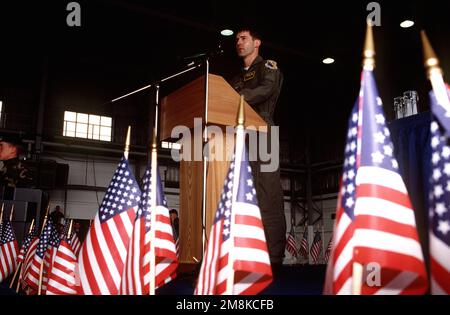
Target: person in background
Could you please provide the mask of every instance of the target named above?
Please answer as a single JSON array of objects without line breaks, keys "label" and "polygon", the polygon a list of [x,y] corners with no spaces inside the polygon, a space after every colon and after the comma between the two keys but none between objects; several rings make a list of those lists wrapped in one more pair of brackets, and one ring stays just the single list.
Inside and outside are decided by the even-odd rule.
[{"label": "person in background", "polygon": [[33,178],[32,173],[26,166],[23,161],[19,159],[20,154],[23,152],[22,141],[20,137],[16,135],[4,134],[0,134],[0,186],[11,187],[20,187],[33,188]]},{"label": "person in background", "polygon": [[175,209],[171,209],[169,212],[170,217],[174,235],[174,240],[178,239],[179,233],[179,222],[178,211]]}]

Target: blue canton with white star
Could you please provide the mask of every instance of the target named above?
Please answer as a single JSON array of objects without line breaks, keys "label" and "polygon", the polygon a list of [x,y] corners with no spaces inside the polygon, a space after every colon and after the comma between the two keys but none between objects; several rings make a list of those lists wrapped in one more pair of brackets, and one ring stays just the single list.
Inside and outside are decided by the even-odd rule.
[{"label": "blue canton with white star", "polygon": [[139,205],[141,192],[138,184],[136,181],[127,159],[123,156],[109,185],[100,208],[99,215],[100,222],[102,223],[131,208]]},{"label": "blue canton with white star", "polygon": [[13,231],[12,226],[10,221],[5,221],[7,222],[3,223],[3,228],[1,240],[1,244],[5,244],[13,241],[16,239]]},{"label": "blue canton with white star", "polygon": [[[448,246],[450,246],[450,213],[449,209],[450,205],[450,150],[449,139],[446,135],[445,128],[438,123],[444,120],[439,120],[434,115],[431,125],[431,143],[432,163],[430,183],[429,201],[430,205],[430,227],[434,235]],[[432,91],[430,97],[433,114],[437,108],[442,108],[438,103]],[[450,128],[450,125],[446,128]]]},{"label": "blue canton with white star", "polygon": [[348,130],[344,158],[343,174],[341,192],[341,206],[349,217],[353,220],[354,218],[354,212],[356,184],[357,160],[357,147],[358,125],[358,103],[357,101],[352,110],[348,123]]},{"label": "blue canton with white star", "polygon": [[254,187],[253,177],[252,174],[252,170],[247,160],[246,155],[246,147],[244,146],[242,154],[243,155],[241,165],[240,173],[239,184],[236,201],[239,202],[246,203],[258,206],[256,191]]},{"label": "blue canton with white star", "polygon": [[[151,196],[151,187],[152,183],[151,168],[151,163],[147,168],[144,175],[143,180],[143,189],[142,196],[139,208],[137,213],[136,220],[140,219],[143,216],[145,216],[145,230],[146,232],[150,231],[151,225],[151,207],[152,203]],[[157,165],[157,182],[156,186],[157,190],[156,195],[156,206],[162,206],[167,207],[167,203],[164,195],[163,190],[162,184],[160,176],[159,168]]]},{"label": "blue canton with white star", "polygon": [[[230,232],[231,218],[233,190],[233,179],[235,175],[235,158],[233,157],[227,176],[224,182],[224,185],[215,218],[214,224],[218,223],[218,221],[223,220],[223,233],[222,237],[224,242],[229,239]],[[246,149],[244,145],[242,152],[241,170],[240,172],[239,185],[236,200],[238,202],[248,203],[254,205],[258,205],[257,199],[250,167],[247,160]]]},{"label": "blue canton with white star", "polygon": [[35,225],[32,229],[32,231],[28,234],[23,242],[22,248],[23,248],[25,252],[26,252],[30,245],[32,240],[37,236],[36,226]]},{"label": "blue canton with white star", "polygon": [[382,102],[379,96],[374,77],[372,71],[365,70],[363,84],[363,109],[362,134],[361,147],[365,149],[361,153],[361,166],[375,166],[398,173],[398,163],[394,156],[394,149],[389,130],[386,125]]},{"label": "blue canton with white star", "polygon": [[39,239],[38,246],[37,244],[36,254],[42,259],[43,259],[46,251],[51,241],[51,245],[54,244],[55,238],[54,240],[55,232],[57,236],[57,232],[56,229],[51,218],[48,218],[48,219]]}]

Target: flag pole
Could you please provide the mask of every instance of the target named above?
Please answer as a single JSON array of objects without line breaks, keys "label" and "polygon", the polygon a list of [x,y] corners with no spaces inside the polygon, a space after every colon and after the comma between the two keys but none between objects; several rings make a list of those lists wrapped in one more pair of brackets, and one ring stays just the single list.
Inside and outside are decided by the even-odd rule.
[{"label": "flag pole", "polygon": [[[375,49],[372,25],[370,21],[367,21],[367,25],[365,41],[363,55],[363,69],[369,71],[373,71],[375,67]],[[357,262],[353,262],[352,283],[352,295],[361,295],[362,284],[363,278],[363,265]]]},{"label": "flag pole", "polygon": [[130,140],[131,126],[128,126],[128,128],[126,138],[124,153],[124,158],[128,160],[130,147]]},{"label": "flag pole", "polygon": [[447,89],[445,83],[443,79],[443,72],[440,66],[439,60],[436,55],[425,32],[422,29],[421,33],[421,37],[425,62],[425,66],[427,70],[427,75],[432,85],[435,96],[439,104],[445,108],[449,113],[450,109],[450,100],[447,93]]},{"label": "flag pole", "polygon": [[[41,262],[41,264],[39,274],[38,292],[38,295],[41,295],[42,280],[43,276],[44,258],[43,258]],[[42,235],[45,225],[46,225],[49,212],[50,206],[50,202],[47,207],[47,208],[43,223],[41,230],[41,235]]]},{"label": "flag pole", "polygon": [[[12,288],[14,282],[19,270],[21,270],[20,271],[19,275],[21,273],[22,265],[22,260],[17,267],[13,277],[10,284],[9,288]],[[31,224],[27,235],[29,235],[31,233],[34,223],[34,219],[33,219]],[[19,276],[18,283],[20,282],[20,278]],[[14,208],[13,206],[12,210],[12,212]],[[24,254],[25,256],[25,253]]]},{"label": "flag pole", "polygon": [[155,295],[156,281],[156,269],[155,245],[156,211],[156,206],[157,202],[156,198],[157,196],[156,192],[157,186],[157,144],[156,125],[153,131],[153,136],[151,154],[151,183],[150,181],[151,189],[151,203],[150,207],[151,211],[150,239],[150,284],[149,295]]},{"label": "flag pole", "polygon": [[11,210],[10,215],[9,221],[12,222],[13,215],[14,211],[14,204],[13,202]]},{"label": "flag pole", "polygon": [[68,239],[69,239],[71,234],[73,222],[73,219],[71,219],[68,231],[66,237]]},{"label": "flag pole", "polygon": [[245,121],[244,98],[241,94],[237,118],[237,124],[235,150],[234,169],[233,184],[232,205],[229,241],[230,243],[228,259],[229,273],[227,279],[226,295],[233,295],[234,281],[234,238],[235,216],[235,211],[234,209],[237,197],[238,190],[240,177],[240,170],[242,158],[242,149],[245,144],[244,141],[245,134],[244,133],[245,128],[244,125]]},{"label": "flag pole", "polygon": [[0,215],[0,226],[3,222],[3,217],[4,207],[4,203],[2,203],[2,205]]}]

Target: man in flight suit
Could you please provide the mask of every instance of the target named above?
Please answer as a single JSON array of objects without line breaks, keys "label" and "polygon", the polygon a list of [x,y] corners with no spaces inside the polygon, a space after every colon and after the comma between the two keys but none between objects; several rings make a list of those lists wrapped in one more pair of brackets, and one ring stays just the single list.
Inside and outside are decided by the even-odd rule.
[{"label": "man in flight suit", "polygon": [[[283,82],[283,77],[275,61],[263,59],[259,54],[259,48],[261,44],[261,39],[259,35],[249,28],[243,28],[236,34],[236,52],[243,62],[243,67],[240,73],[230,81],[231,86],[240,94],[244,95],[246,102],[265,120],[269,127],[267,135],[268,143],[267,148],[271,148],[270,143],[270,127],[274,125],[273,115]],[[257,192],[257,196],[265,232],[271,262],[274,272],[281,266],[284,255],[286,236],[286,226],[283,203],[283,195],[281,186],[279,165],[275,172],[265,172],[260,170],[262,162],[258,154],[258,160],[251,162],[252,172]]]}]

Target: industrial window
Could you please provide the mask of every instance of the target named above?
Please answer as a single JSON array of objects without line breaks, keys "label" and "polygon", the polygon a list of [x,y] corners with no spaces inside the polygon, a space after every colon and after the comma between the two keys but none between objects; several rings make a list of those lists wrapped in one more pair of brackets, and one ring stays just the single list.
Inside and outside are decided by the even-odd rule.
[{"label": "industrial window", "polygon": [[3,117],[3,103],[0,99],[0,123],[2,121]]},{"label": "industrial window", "polygon": [[65,111],[64,116],[63,136],[89,139],[105,141],[111,141],[112,135],[112,118],[106,116],[94,115],[82,113],[78,113],[69,111]]}]

